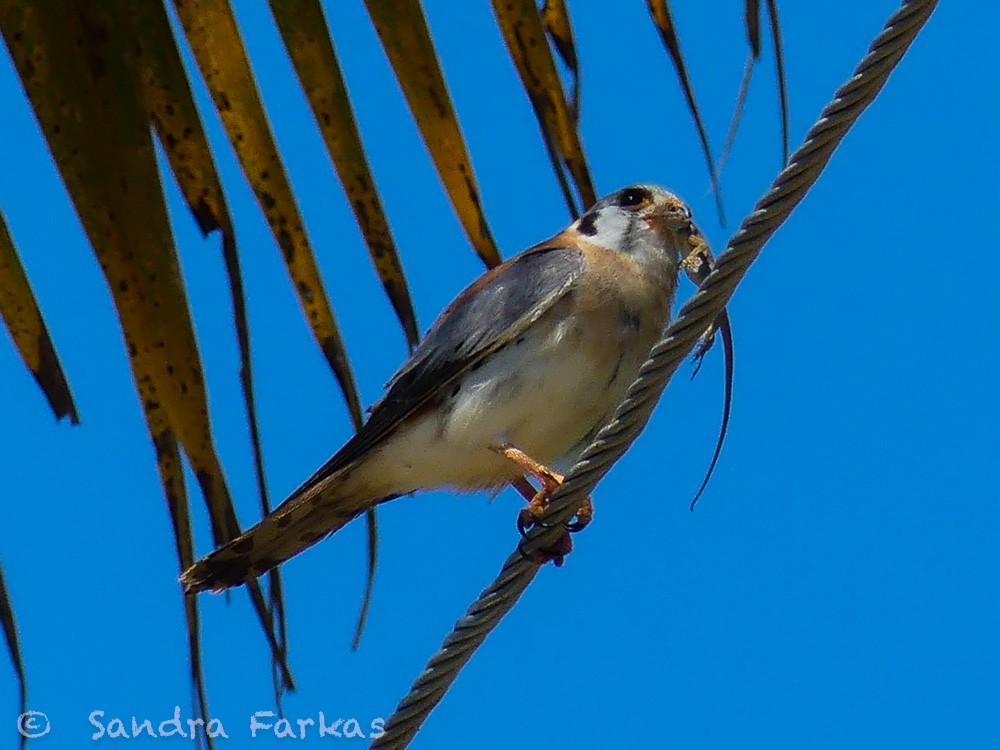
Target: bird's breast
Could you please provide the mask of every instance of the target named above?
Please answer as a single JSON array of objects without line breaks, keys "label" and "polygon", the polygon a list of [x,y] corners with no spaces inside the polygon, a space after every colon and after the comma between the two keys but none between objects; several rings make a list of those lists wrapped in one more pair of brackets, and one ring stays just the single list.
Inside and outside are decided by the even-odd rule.
[{"label": "bird's breast", "polygon": [[663,322],[645,320],[641,312],[610,304],[600,312],[581,310],[578,296],[572,290],[537,321],[451,384],[434,419],[434,430],[426,429],[429,440],[441,445],[439,467],[443,484],[471,489],[494,488],[509,482],[520,474],[514,465],[490,451],[488,446],[510,442],[541,463],[564,472],[575,459],[575,453],[609,420],[650,349]]}]

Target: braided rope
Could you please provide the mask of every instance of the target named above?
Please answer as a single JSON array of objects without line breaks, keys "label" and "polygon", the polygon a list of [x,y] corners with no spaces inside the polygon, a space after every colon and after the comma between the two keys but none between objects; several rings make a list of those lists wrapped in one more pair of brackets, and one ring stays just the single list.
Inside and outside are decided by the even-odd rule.
[{"label": "braided rope", "polygon": [[728,302],[738,284],[763,247],[818,178],[845,134],[875,97],[936,6],[937,0],[908,0],[888,20],[849,80],[840,87],[791,159],[730,240],[716,267],[680,312],[651,353],[611,423],[606,426],[552,495],[543,520],[547,526],[533,529],[521,546],[506,561],[497,578],[466,611],[385,724],[385,733],[371,743],[371,748],[398,750],[406,747],[480,644],[518,600],[540,568],[522,555],[548,547],[563,533],[561,524],[570,520],[583,501],[642,431],[667,383],[702,334]]}]

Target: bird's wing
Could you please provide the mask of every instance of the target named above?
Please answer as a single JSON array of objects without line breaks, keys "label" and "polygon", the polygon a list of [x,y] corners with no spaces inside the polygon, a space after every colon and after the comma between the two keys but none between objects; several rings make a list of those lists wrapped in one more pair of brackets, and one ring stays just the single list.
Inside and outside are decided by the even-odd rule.
[{"label": "bird's wing", "polygon": [[582,252],[568,244],[561,234],[527,250],[489,271],[462,292],[440,315],[410,358],[386,385],[387,394],[372,408],[371,416],[361,430],[291,496],[301,495],[357,460],[458,376],[520,334],[566,294],[585,266]]}]

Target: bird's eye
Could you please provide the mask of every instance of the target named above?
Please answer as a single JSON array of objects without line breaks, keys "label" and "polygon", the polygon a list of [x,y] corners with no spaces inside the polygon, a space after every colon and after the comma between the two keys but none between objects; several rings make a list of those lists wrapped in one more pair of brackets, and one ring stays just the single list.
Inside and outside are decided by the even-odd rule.
[{"label": "bird's eye", "polygon": [[620,195],[619,202],[619,206],[631,210],[639,210],[651,204],[653,199],[650,191],[644,188],[634,187],[623,190]]}]

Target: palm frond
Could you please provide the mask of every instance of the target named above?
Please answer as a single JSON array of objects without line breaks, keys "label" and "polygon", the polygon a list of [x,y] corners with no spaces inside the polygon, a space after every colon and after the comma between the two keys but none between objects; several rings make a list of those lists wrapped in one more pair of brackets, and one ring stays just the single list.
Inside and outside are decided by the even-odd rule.
[{"label": "palm frond", "polygon": [[[137,37],[142,93],[148,115],[185,200],[204,236],[218,230],[229,283],[240,356],[240,380],[249,426],[254,464],[262,516],[271,511],[264,471],[264,462],[255,399],[249,329],[245,296],[234,227],[212,154],[164,8],[154,4],[131,4],[136,28],[143,30]],[[272,618],[281,652],[286,649],[280,572],[276,570],[269,574],[269,599]],[[182,571],[191,563],[184,558],[180,560]]]},{"label": "palm frond", "polygon": [[[140,74],[128,2],[81,4],[70,14],[43,2],[5,9],[0,26],[71,198],[104,273],[118,312],[140,400],[159,463],[170,461],[177,441],[184,448],[208,504],[215,540],[220,544],[240,532],[233,505],[213,442],[200,359],[163,198]],[[273,658],[284,663],[283,647],[278,644],[266,607],[258,607],[258,615],[271,643]],[[169,503],[172,489],[163,485]],[[176,505],[185,516],[186,503]],[[190,523],[174,523],[178,529]]]},{"label": "palm frond", "polygon": [[399,0],[389,3],[378,0],[366,0],[366,7],[427,148],[463,228],[477,254],[489,268],[500,263],[500,255],[488,223],[466,145],[462,135],[421,5],[417,0]]},{"label": "palm frond", "polygon": [[787,87],[787,77],[785,71],[783,47],[780,24],[776,0],[767,0],[767,6],[775,58],[777,86],[779,95],[779,105],[781,125],[782,165],[788,164],[790,150],[789,143],[789,111]]},{"label": "palm frond", "polygon": [[726,226],[724,205],[718,173],[712,153],[706,128],[702,119],[688,71],[680,47],[680,41],[667,0],[648,0],[649,11],[672,61],[696,129],[708,169],[720,223]]},{"label": "palm frond", "polygon": [[[577,125],[578,109],[571,106],[567,100],[551,49],[546,42],[546,33],[538,10],[533,0],[494,0],[493,8],[512,59],[535,113],[556,176],[563,190],[570,214],[574,218],[596,201],[596,192],[584,153]],[[579,202],[569,194],[563,165],[575,184]]]},{"label": "palm frond", "polygon": [[68,416],[72,424],[79,424],[79,416],[64,372],[60,363],[37,302],[9,231],[3,213],[0,211],[0,314],[25,364],[36,380],[57,419]]},{"label": "palm frond", "polygon": [[[0,627],[3,631],[10,661],[14,671],[18,686],[19,714],[24,714],[27,709],[27,679],[21,652],[13,608],[4,577],[2,565],[0,567]],[[27,738],[23,733],[20,740],[20,747],[24,749]]]},{"label": "palm frond", "polygon": [[270,0],[271,10],[323,138],[326,148],[363,236],[376,271],[393,306],[411,349],[418,343],[419,332],[409,290],[400,259],[362,142],[346,85],[322,8],[317,0]]},{"label": "palm frond", "polygon": [[571,119],[579,126],[580,104],[581,78],[575,40],[565,0],[545,0],[541,10],[542,21],[547,35],[565,65],[569,70],[572,80],[572,86],[569,101]]},{"label": "palm frond", "polygon": [[227,135],[281,251],[295,290],[315,338],[337,378],[356,428],[362,421],[362,411],[354,377],[349,364],[343,339],[321,279],[318,267],[303,220],[263,107],[246,51],[230,5],[227,0],[199,0],[192,2],[176,0],[174,4],[186,37]]}]

